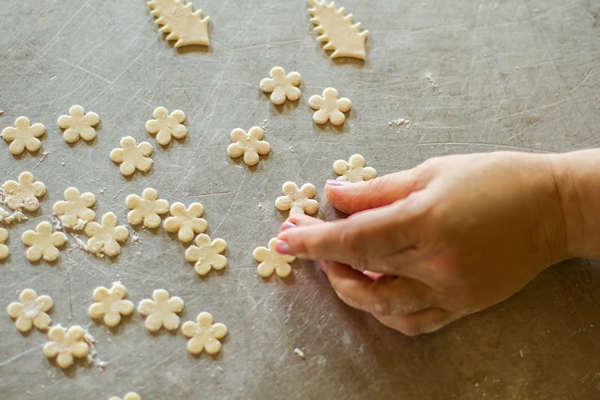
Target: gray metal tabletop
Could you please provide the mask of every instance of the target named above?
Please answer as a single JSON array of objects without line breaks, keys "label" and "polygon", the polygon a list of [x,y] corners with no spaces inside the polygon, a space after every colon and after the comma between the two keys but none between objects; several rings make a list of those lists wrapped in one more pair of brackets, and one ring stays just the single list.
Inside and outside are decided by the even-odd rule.
[{"label": "gray metal tabletop", "polygon": [[[372,317],[343,305],[313,262],[295,262],[292,278],[262,280],[251,252],[277,234],[286,215],[273,207],[285,180],[316,185],[321,219],[340,217],[327,202],[322,187],[333,176],[332,163],[360,152],[379,175],[413,167],[433,156],[500,150],[559,152],[594,147],[600,140],[600,3],[589,0],[505,0],[339,1],[368,32],[366,62],[345,58],[331,60],[314,33],[306,1],[192,0],[194,7],[210,17],[210,46],[175,47],[160,33],[147,4],[140,0],[4,0],[0,18],[0,129],[12,125],[21,114],[47,127],[40,152],[12,157],[5,142],[0,143],[0,175],[2,183],[27,170],[48,187],[40,208],[25,221],[8,225],[10,258],[0,264],[0,309],[16,299],[25,287],[51,296],[55,304],[50,314],[54,324],[81,325],[96,339],[94,364],[79,361],[65,372],[42,354],[46,332],[19,333],[9,315],[0,315],[0,398],[5,399],[103,399],[135,390],[144,400],[173,398],[292,399],[591,399],[600,397],[600,261],[577,258],[548,268],[516,295],[498,305],[455,322],[435,333],[410,338],[382,326]],[[96,216],[112,211],[131,233],[119,257],[99,259],[80,249],[71,235],[57,262],[28,262],[20,234],[52,218],[52,206],[69,186],[96,194]],[[182,332],[148,332],[138,311],[111,329],[87,316],[94,288],[121,281],[135,305],[161,287],[185,300],[182,322],[206,310],[230,329],[218,356],[190,355]],[[125,197],[152,186],[168,202],[203,203],[210,236],[227,240],[228,268],[200,278],[185,257],[185,245],[163,229],[151,230],[127,225]],[[125,179],[108,156],[124,135],[154,144],[153,169]],[[261,126],[272,149],[254,168],[227,156],[231,129]],[[99,114],[101,121],[95,141],[67,145],[55,121],[75,103]],[[302,74],[301,100],[275,107],[257,85],[275,65]],[[331,86],[354,104],[343,126],[315,125],[307,99]],[[144,127],[157,106],[185,111],[188,137],[160,147]]]}]

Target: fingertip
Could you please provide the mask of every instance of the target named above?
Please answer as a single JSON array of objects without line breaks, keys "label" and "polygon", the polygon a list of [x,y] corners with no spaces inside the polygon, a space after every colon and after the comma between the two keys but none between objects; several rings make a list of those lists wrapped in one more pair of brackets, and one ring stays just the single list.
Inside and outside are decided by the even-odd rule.
[{"label": "fingertip", "polygon": [[274,249],[280,254],[286,255],[290,255],[291,253],[291,249],[289,243],[283,240],[279,239],[278,239],[275,244]]},{"label": "fingertip", "polygon": [[281,229],[281,231],[286,231],[284,230],[290,229],[296,227],[296,226],[297,225],[290,221],[286,221],[282,224]]}]

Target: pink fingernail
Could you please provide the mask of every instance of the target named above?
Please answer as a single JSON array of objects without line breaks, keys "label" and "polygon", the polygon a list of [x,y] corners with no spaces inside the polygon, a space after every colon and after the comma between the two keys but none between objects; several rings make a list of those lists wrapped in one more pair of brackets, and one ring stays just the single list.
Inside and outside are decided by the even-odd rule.
[{"label": "pink fingernail", "polygon": [[330,179],[326,181],[326,185],[338,187],[345,186],[349,183],[346,181],[336,180]]},{"label": "pink fingernail", "polygon": [[322,272],[326,273],[327,269],[327,261],[323,260],[317,260],[317,263],[319,267],[322,271]]},{"label": "pink fingernail", "polygon": [[282,240],[278,240],[275,244],[275,246],[274,246],[276,251],[281,254],[287,255],[291,254],[291,252],[290,247],[288,243]]},{"label": "pink fingernail", "polygon": [[296,227],[296,225],[294,223],[287,221],[282,224],[281,230],[284,231],[288,229]]}]

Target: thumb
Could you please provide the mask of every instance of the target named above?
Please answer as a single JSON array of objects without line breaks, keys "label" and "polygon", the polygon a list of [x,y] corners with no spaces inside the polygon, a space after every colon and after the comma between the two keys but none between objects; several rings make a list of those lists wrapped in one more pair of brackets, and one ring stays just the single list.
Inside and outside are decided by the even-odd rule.
[{"label": "thumb", "polygon": [[347,214],[352,214],[361,211],[389,205],[401,199],[405,198],[413,192],[424,189],[426,182],[419,180],[416,171],[413,169],[382,176],[375,179],[363,182],[352,183],[344,181],[334,180],[328,180],[325,187],[325,192],[328,199],[335,208]]}]

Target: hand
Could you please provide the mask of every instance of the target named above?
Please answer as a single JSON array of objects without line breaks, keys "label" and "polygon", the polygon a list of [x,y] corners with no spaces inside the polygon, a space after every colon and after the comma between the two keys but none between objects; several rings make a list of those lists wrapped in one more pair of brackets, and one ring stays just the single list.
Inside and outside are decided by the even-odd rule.
[{"label": "hand", "polygon": [[350,306],[369,312],[382,323],[409,335],[431,332],[460,317],[480,310],[502,301],[519,290],[546,267],[567,257],[565,225],[561,203],[553,170],[553,156],[505,152],[486,154],[457,155],[431,159],[413,169],[392,174],[366,182],[348,184],[340,181],[328,181],[325,191],[330,202],[341,211],[352,215],[345,219],[325,222],[303,215],[290,217],[279,234],[276,249],[281,253],[317,260],[339,297]]}]

